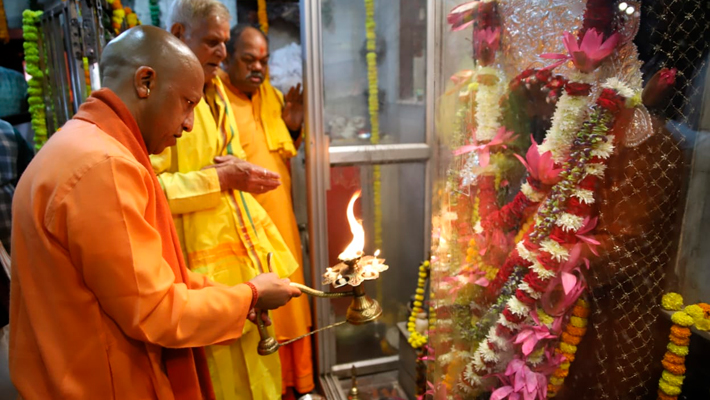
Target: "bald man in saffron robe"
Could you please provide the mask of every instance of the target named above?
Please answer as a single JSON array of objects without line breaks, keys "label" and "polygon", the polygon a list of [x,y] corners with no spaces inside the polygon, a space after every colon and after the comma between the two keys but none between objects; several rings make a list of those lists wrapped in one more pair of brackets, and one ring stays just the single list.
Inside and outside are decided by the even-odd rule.
[{"label": "bald man in saffron robe", "polygon": [[274,274],[263,274],[246,283],[232,286],[218,284],[186,269],[170,210],[147,156],[174,144],[183,131],[192,130],[194,108],[202,96],[203,76],[201,66],[188,47],[157,27],[136,27],[119,36],[106,47],[100,61],[104,88],[93,93],[71,121],[52,137],[34,159],[19,182],[14,199],[11,306],[10,363],[11,378],[24,400],[71,399],[125,399],[197,400],[214,398],[202,346],[234,341],[240,337],[247,318],[254,320],[257,309],[275,309],[300,293]]}]

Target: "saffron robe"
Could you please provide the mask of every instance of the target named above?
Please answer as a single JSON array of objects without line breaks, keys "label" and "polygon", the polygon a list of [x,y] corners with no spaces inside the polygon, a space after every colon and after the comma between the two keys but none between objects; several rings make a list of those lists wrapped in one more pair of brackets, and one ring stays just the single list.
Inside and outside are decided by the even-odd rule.
[{"label": "saffron robe", "polygon": [[[295,155],[296,150],[282,116],[283,102],[283,95],[269,83],[268,79],[262,84],[259,91],[250,98],[229,83],[229,78],[224,71],[220,71],[230,103],[234,112],[242,146],[249,162],[278,173],[281,177],[282,185],[274,190],[254,196],[270,216],[299,264],[299,268],[289,277],[293,282],[304,283],[301,242],[293,208],[291,180],[288,160]],[[307,337],[279,349],[282,369],[283,389],[294,386],[299,393],[308,393],[314,389],[311,340]],[[289,340],[309,332],[311,325],[311,315],[307,296],[302,296],[291,301],[285,306],[273,312],[274,328],[279,341]]]},{"label": "saffron robe", "polygon": [[[266,212],[250,194],[237,191],[221,191],[215,168],[202,169],[213,164],[216,156],[231,154],[240,158],[244,157],[232,111],[226,99],[221,81],[217,77],[206,90],[205,95],[196,108],[193,130],[184,134],[173,147],[150,159],[168,199],[189,268],[223,284],[233,285],[247,281],[266,270],[266,257],[269,252],[274,253],[273,265],[275,273],[282,277],[290,276],[298,265]],[[214,388],[217,399],[259,399],[272,400],[281,396],[281,370],[278,355],[260,356],[257,352],[259,335],[255,325],[247,324],[240,340],[229,346],[212,346],[206,349]]]},{"label": "saffron robe", "polygon": [[75,117],[50,139],[30,164],[18,184],[14,199],[11,299],[10,367],[13,382],[24,400],[70,399],[74,400],[113,399],[200,399],[213,397],[202,349],[189,349],[240,338],[252,297],[250,288],[244,284],[230,287],[211,282],[203,276],[189,272],[184,265],[168,207],[150,165],[146,148],[135,121],[121,100],[107,88],[94,92]]}]

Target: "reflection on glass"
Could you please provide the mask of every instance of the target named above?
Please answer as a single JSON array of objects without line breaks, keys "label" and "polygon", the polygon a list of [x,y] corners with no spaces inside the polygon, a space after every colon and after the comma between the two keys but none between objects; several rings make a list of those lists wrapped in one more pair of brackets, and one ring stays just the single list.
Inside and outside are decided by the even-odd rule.
[{"label": "reflection on glass", "polygon": [[[422,0],[400,0],[402,1],[375,2],[376,42],[379,105],[380,143],[416,143],[425,141],[425,56],[426,34],[426,2]],[[366,57],[365,1],[343,0],[325,0],[322,7],[323,32],[322,30],[325,113],[324,127],[331,138],[331,146],[371,144],[371,131],[368,107],[368,77]]]},{"label": "reflection on glass", "polygon": [[[346,324],[336,328],[336,365],[397,354],[398,332],[395,323],[406,320],[406,305],[416,285],[418,266],[421,262],[424,239],[424,228],[425,168],[423,164],[380,165],[382,186],[381,199],[383,242],[380,257],[385,259],[390,268],[381,274],[378,280],[365,282],[366,292],[383,306],[383,314],[377,321],[359,326]],[[337,265],[339,255],[352,239],[345,211],[353,193],[362,189],[362,197],[355,204],[355,216],[363,221],[365,232],[365,254],[373,254],[375,250],[373,240],[375,207],[372,190],[374,166],[349,166],[331,168],[331,189],[328,193],[328,231],[329,265]],[[344,320],[350,298],[332,300],[335,321]]]}]

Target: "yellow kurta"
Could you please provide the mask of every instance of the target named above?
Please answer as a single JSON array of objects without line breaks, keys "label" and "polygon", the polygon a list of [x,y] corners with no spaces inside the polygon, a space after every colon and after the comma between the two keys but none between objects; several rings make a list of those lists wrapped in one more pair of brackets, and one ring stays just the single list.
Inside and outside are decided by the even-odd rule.
[{"label": "yellow kurta", "polygon": [[[266,254],[274,252],[274,271],[282,277],[290,277],[299,266],[266,212],[250,194],[236,191],[221,191],[216,169],[201,169],[214,163],[215,156],[232,154],[240,158],[244,157],[232,111],[226,99],[220,79],[215,79],[196,108],[193,131],[184,133],[175,146],[150,159],[169,203],[189,268],[193,271],[207,275],[212,280],[229,285],[247,281],[266,269]],[[279,358],[275,355],[263,357],[256,354],[259,335],[255,325],[250,323],[245,325],[242,338],[231,346],[211,346],[206,349],[212,378],[217,399],[259,399],[270,400],[278,398],[281,392],[281,375]],[[210,104],[214,106],[216,118],[211,110]]]},{"label": "yellow kurta", "polygon": [[[281,176],[282,185],[275,190],[254,196],[267,212],[276,226],[298,262],[302,263],[302,247],[293,208],[291,178],[287,160],[293,155],[283,149],[273,150],[275,145],[269,146],[263,123],[268,122],[271,130],[281,129],[282,136],[289,140],[287,128],[281,117],[283,98],[282,94],[270,85],[265,83],[260,91],[254,94],[251,99],[230,84],[227,76],[223,71],[221,75],[239,130],[240,140],[248,161],[277,173]],[[312,391],[314,387],[312,372],[312,365],[310,340],[305,339],[284,347],[280,351],[284,382],[284,387],[293,386],[300,394]],[[311,326],[311,316],[307,297],[303,296],[293,300],[285,306],[273,312],[276,335],[280,341],[291,339],[307,333]],[[289,277],[293,282],[304,283],[303,268],[299,269]],[[274,103],[262,108],[263,96]],[[272,90],[271,96],[263,95],[263,90]],[[277,142],[272,136],[271,143]]]}]

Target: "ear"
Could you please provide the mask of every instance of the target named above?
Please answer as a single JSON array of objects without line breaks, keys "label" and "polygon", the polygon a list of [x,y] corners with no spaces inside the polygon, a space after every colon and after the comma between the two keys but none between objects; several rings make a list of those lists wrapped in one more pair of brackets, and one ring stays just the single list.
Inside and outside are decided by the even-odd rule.
[{"label": "ear", "polygon": [[174,35],[178,40],[184,41],[185,39],[185,27],[183,24],[179,23],[174,23],[170,28],[170,33]]},{"label": "ear", "polygon": [[137,94],[139,98],[144,99],[149,97],[151,90],[155,88],[156,84],[156,79],[157,75],[156,71],[152,68],[148,66],[140,66],[136,71],[134,75],[134,86]]}]

